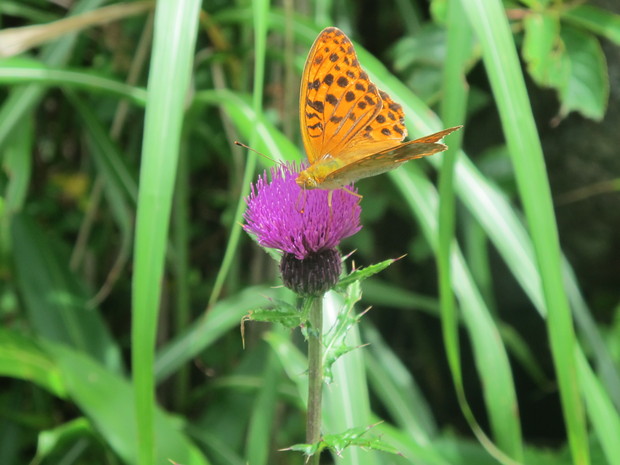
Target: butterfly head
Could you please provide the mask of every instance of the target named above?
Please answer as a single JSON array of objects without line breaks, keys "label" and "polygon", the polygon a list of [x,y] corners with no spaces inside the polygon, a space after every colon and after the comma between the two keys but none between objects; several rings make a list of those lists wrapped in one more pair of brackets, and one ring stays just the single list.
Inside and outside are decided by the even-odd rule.
[{"label": "butterfly head", "polygon": [[316,179],[306,171],[302,171],[298,176],[296,180],[297,185],[303,189],[314,189],[318,187],[318,183]]}]

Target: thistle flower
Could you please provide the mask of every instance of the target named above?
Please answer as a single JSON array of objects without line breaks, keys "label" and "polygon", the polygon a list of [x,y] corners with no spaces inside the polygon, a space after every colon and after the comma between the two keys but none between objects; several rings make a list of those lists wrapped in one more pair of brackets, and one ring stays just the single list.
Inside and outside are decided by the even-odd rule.
[{"label": "thistle flower", "polygon": [[284,284],[299,294],[304,296],[321,295],[336,284],[341,270],[341,258],[336,248],[342,239],[350,236],[362,229],[359,222],[360,212],[359,199],[350,192],[340,189],[332,191],[331,207],[328,203],[328,191],[317,189],[304,191],[296,183],[297,174],[303,167],[287,164],[271,169],[271,179],[269,183],[266,172],[252,185],[250,194],[246,199],[248,207],[244,215],[246,223],[243,227],[245,231],[255,236],[261,246],[280,250],[283,254],[280,267]]}]

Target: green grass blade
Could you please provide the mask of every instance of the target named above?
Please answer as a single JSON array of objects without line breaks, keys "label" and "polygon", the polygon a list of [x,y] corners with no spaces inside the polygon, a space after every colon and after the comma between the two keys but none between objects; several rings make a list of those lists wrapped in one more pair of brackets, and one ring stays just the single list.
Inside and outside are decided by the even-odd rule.
[{"label": "green grass blade", "polygon": [[262,384],[258,393],[255,397],[254,405],[247,434],[246,461],[253,464],[260,465],[265,465],[269,463],[268,459],[270,455],[270,447],[273,443],[271,436],[273,431],[274,417],[277,409],[278,393],[277,387],[280,376],[282,370],[275,353],[271,350],[267,356],[265,367],[260,377]]},{"label": "green grass blade", "polygon": [[160,298],[160,284],[162,280],[168,228],[176,171],[185,98],[188,90],[197,30],[197,25],[200,2],[193,0],[186,0],[177,2],[159,2],[156,10],[152,58],[149,76],[148,93],[142,154],[136,225],[132,305],[132,361],[139,450],[138,463],[142,465],[152,465],[155,455],[155,412],[154,349]]},{"label": "green grass blade", "polygon": [[[607,396],[601,384],[592,371],[586,358],[581,351],[576,354],[576,359],[580,369],[580,382],[591,421],[596,432],[602,448],[610,464],[620,460],[620,441],[617,440],[620,436],[620,416],[617,410]],[[588,373],[587,377],[582,375]]]},{"label": "green grass blade", "polygon": [[[268,463],[270,441],[269,437],[271,428],[264,427],[273,423],[277,400],[276,389],[280,371],[275,354],[270,350],[262,378],[264,383],[256,399],[251,417],[247,440],[246,457],[247,461],[260,465]],[[265,73],[265,65],[268,25],[267,16],[269,9],[269,0],[256,0],[252,3],[254,20],[254,71],[253,82],[254,86],[252,107],[256,115],[262,114]],[[241,237],[241,226],[242,216],[246,206],[245,197],[249,192],[249,186],[254,177],[256,166],[256,155],[253,151],[248,157],[244,172],[241,189],[233,222],[231,235],[228,241],[222,265],[219,270],[209,304],[213,304],[218,297],[221,287],[231,265]],[[255,128],[250,141],[251,146],[255,144],[259,136]]]},{"label": "green grass blade", "polygon": [[[449,149],[442,157],[439,186],[440,194],[439,217],[438,264],[441,300],[442,304],[442,324],[447,354],[451,371],[461,402],[466,402],[465,390],[463,384],[458,337],[458,321],[453,295],[453,285],[450,264],[454,235],[455,202],[453,185],[457,151],[462,133],[460,132],[450,138]],[[443,123],[448,126],[463,124],[466,113],[467,93],[465,75],[471,52],[472,36],[472,29],[459,20],[464,14],[460,1],[451,1],[448,7],[448,23],[455,26],[447,28],[447,53],[444,68],[444,98],[442,102]],[[494,394],[489,391],[486,397],[489,416],[495,440],[502,451],[515,460],[522,460],[523,450],[520,423],[517,416],[508,419],[502,410],[505,406],[491,399]],[[506,379],[512,392],[512,401],[517,409],[515,389],[507,369]],[[484,349],[476,351],[478,356],[484,355]]]},{"label": "green grass blade", "polygon": [[137,205],[138,187],[134,172],[130,172],[125,161],[126,157],[112,140],[91,108],[73,92],[67,92],[68,99],[79,113],[85,129],[88,142],[92,150],[92,155],[99,171],[114,190],[131,202],[132,206]]},{"label": "green grass blade", "polygon": [[[6,140],[13,132],[24,116],[36,106],[44,93],[44,88],[39,85],[32,84],[12,90],[0,109],[0,148],[4,146]],[[69,34],[61,39],[44,47],[41,53],[41,61],[51,66],[59,66],[65,64],[76,41],[76,34]],[[94,9],[101,5],[105,1],[101,0],[83,0],[75,3],[70,14],[75,15]]]},{"label": "green grass blade", "polygon": [[161,382],[201,352],[209,347],[220,337],[232,329],[239,326],[243,317],[251,310],[261,307],[267,307],[270,303],[269,299],[282,298],[282,290],[277,290],[267,287],[250,287],[237,294],[223,299],[215,304],[208,313],[196,321],[182,333],[158,351],[155,365],[156,379]]},{"label": "green grass blade", "polygon": [[[459,299],[465,325],[468,331],[473,348],[476,366],[480,376],[488,414],[495,417],[492,421],[496,422],[497,429],[496,434],[504,440],[509,440],[519,426],[517,416],[517,402],[514,384],[506,351],[490,313],[477,289],[461,254],[455,245],[451,257],[451,270],[455,293]],[[415,164],[408,164],[391,175],[412,212],[421,225],[426,239],[435,251],[437,244],[437,193]],[[494,446],[479,427],[465,399],[461,398],[461,407],[478,438],[493,455],[505,464],[512,461]],[[457,394],[464,394],[457,389]]]},{"label": "green grass blade", "polygon": [[63,399],[67,397],[67,391],[60,371],[52,359],[37,343],[20,332],[3,329],[0,329],[0,374],[5,377],[10,377],[34,383]]},{"label": "green grass blade", "polygon": [[129,85],[106,76],[89,70],[66,69],[61,67],[53,67],[36,60],[20,58],[0,60],[0,84],[39,84],[46,87],[53,86],[73,87],[99,93],[108,94],[127,99],[137,105],[144,106],[146,101],[146,91],[141,88]]},{"label": "green grass blade", "polygon": [[438,434],[438,428],[432,414],[431,408],[412,376],[396,354],[392,352],[377,330],[366,321],[363,326],[363,332],[364,340],[369,344],[364,353],[370,384],[374,393],[383,403],[398,426],[411,437],[413,441],[419,444],[426,444]]},{"label": "green grass blade", "polygon": [[3,197],[0,197],[0,262],[8,263],[8,258],[11,254],[11,223],[13,215],[20,212],[24,206],[27,197],[32,175],[32,167],[33,161],[32,152],[35,141],[34,118],[30,115],[24,119],[23,123],[15,132],[1,159],[3,170],[6,174],[7,178]]},{"label": "green grass blade", "polygon": [[49,234],[45,234],[42,228],[23,213],[12,217],[12,241],[17,286],[24,302],[30,324],[36,333],[43,339],[65,344],[88,354],[111,369],[117,371],[122,371],[120,352],[99,312],[87,305],[88,296],[84,285],[68,267],[69,257],[68,250],[64,249],[62,244]]},{"label": "green grass blade", "polygon": [[[269,122],[263,115],[254,113],[252,106],[247,96],[224,90],[216,91],[201,91],[196,93],[194,105],[220,105],[226,112],[241,135],[249,141],[255,130],[258,136],[253,148],[267,155],[277,161],[290,160],[301,161],[301,154],[298,148]],[[260,157],[258,161],[268,166],[272,166],[265,158]]]},{"label": "green grass blade", "polygon": [[[241,190],[231,227],[230,237],[227,244],[222,263],[219,269],[208,304],[210,308],[217,301],[225,279],[232,264],[240,240],[242,216],[246,207],[245,198],[249,192],[250,184],[253,180],[256,167],[256,153],[248,150],[247,159],[241,184]],[[262,105],[265,75],[265,66],[268,4],[268,0],[253,1],[254,33],[254,62],[255,66],[253,80],[254,85],[252,107],[254,115],[262,115]],[[252,125],[253,129],[249,145],[254,148],[259,138],[259,134],[256,125]]]},{"label": "green grass blade", "polygon": [[510,29],[501,2],[494,0],[486,1],[474,0],[462,3],[469,19],[475,29],[483,51],[483,59],[495,97],[515,172],[521,200],[524,207],[541,276],[543,292],[548,311],[548,329],[554,362],[557,375],[569,442],[575,464],[586,465],[590,463],[586,424],[576,371],[575,354],[576,342],[568,300],[564,288],[557,228],[543,156],[528,98],[524,80]]},{"label": "green grass blade", "polygon": [[[127,380],[107,370],[85,354],[77,352],[61,345],[46,343],[44,348],[52,357],[59,368],[67,390],[71,399],[89,418],[110,447],[127,463],[137,463],[138,454],[143,445],[139,443],[133,419],[134,405],[135,400],[132,395],[132,386]],[[158,440],[157,451],[150,463],[157,465],[170,465],[169,459],[185,465],[208,465],[208,461],[191,441],[180,431],[177,422],[160,409],[155,409],[154,414]]]}]

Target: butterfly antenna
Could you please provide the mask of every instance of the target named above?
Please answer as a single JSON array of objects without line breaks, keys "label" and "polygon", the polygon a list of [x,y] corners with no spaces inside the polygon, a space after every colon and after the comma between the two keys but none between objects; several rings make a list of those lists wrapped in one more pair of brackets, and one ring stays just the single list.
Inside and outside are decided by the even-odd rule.
[{"label": "butterfly antenna", "polygon": [[268,160],[276,164],[281,164],[281,162],[279,162],[260,152],[238,141],[234,141],[234,145],[240,146],[251,151]]}]

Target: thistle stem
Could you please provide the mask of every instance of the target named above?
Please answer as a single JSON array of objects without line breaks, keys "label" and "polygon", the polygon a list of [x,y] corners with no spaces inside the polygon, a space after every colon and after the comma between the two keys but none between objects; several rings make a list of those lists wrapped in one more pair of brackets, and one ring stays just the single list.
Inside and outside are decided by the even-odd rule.
[{"label": "thistle stem", "polygon": [[[322,296],[313,298],[309,315],[309,320],[311,327],[308,338],[308,374],[309,378],[308,391],[307,417],[306,430],[306,442],[309,444],[315,444],[321,439],[321,419],[322,397],[323,378],[322,347],[322,322],[323,318],[322,309]],[[320,452],[316,452],[310,459],[308,463],[311,465],[318,465],[320,458]]]}]

